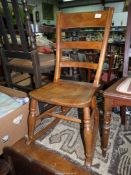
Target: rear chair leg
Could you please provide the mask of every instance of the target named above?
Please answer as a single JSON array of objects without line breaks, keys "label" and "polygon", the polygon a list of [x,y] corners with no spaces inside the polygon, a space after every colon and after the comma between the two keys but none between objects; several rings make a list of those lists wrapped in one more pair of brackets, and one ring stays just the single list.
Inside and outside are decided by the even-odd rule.
[{"label": "rear chair leg", "polygon": [[95,122],[99,122],[99,111],[97,105],[96,97],[94,96],[92,100],[92,109],[94,112],[94,117],[93,115]]}]

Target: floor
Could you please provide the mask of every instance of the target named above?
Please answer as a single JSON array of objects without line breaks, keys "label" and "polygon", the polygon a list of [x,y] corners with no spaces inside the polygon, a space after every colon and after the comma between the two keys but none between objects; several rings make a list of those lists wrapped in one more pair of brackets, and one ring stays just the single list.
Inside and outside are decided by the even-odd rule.
[{"label": "floor", "polygon": [[37,164],[43,165],[48,168],[55,172],[54,173],[54,174],[65,175],[92,175],[91,173],[75,164],[65,159],[59,155],[55,153],[50,151],[43,148],[39,145],[33,143],[29,146],[25,144],[25,139],[23,139],[19,141],[12,147],[12,149],[21,154],[26,158],[30,160],[33,160],[37,162]]}]

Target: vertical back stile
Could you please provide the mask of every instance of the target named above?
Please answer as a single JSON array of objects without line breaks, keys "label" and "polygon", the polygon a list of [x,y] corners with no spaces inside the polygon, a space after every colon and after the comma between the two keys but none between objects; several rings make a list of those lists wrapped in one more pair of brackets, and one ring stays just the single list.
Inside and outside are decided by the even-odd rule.
[{"label": "vertical back stile", "polygon": [[93,85],[94,87],[98,87],[100,82],[101,75],[104,61],[106,53],[107,46],[108,42],[108,39],[110,31],[112,20],[113,12],[114,12],[113,8],[110,8],[108,12],[108,14],[106,22],[104,34],[103,38],[103,42],[100,54],[99,62],[98,67],[95,78]]},{"label": "vertical back stile", "polygon": [[21,41],[21,45],[22,49],[26,52],[29,50],[27,49],[28,47],[26,36],[24,30],[24,26],[23,26],[21,18],[19,12],[20,9],[19,8],[18,1],[16,0],[12,0],[12,4],[14,12],[16,18],[16,22],[18,29]]},{"label": "vertical back stile", "polygon": [[29,38],[29,44],[30,44],[32,49],[36,49],[36,46],[35,37],[31,27],[30,15],[28,9],[27,0],[22,0],[24,10],[26,19],[25,18],[26,22],[27,28],[26,26],[28,36]]},{"label": "vertical back stile", "polygon": [[57,16],[56,32],[56,39],[57,37],[56,46],[56,66],[54,78],[54,81],[57,81],[60,77],[61,68],[60,67],[60,61],[62,53],[60,46],[61,38],[61,29],[60,24],[62,19],[61,18],[61,14],[63,13],[59,13]]},{"label": "vertical back stile", "polygon": [[13,22],[9,8],[7,0],[1,0],[4,11],[5,16],[7,23],[6,21],[8,28],[11,38],[13,44],[12,47],[17,50],[19,49],[16,37],[15,31],[13,26]]},{"label": "vertical back stile", "polygon": [[3,41],[5,42],[2,41],[2,42],[8,50],[10,50],[10,46],[9,41],[7,34],[6,28],[4,22],[2,18],[2,16],[0,16],[0,21],[1,31],[0,29],[1,33],[1,36],[3,36],[2,40],[5,40]]}]

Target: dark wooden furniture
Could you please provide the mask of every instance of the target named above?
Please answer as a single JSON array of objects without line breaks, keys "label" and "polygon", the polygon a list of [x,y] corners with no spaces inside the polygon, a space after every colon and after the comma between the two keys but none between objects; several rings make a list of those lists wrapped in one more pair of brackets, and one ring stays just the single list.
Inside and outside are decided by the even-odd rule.
[{"label": "dark wooden furniture", "polygon": [[120,76],[120,72],[121,62],[120,58],[116,55],[112,53],[106,55],[106,59],[105,63],[109,66],[107,68],[103,68],[102,76],[101,79],[101,83],[103,86],[103,88],[106,88],[113,84],[114,82],[118,80]]},{"label": "dark wooden furniture", "polygon": [[125,122],[125,106],[131,106],[131,94],[119,93],[121,92],[116,91],[116,89],[120,83],[124,81],[126,79],[124,78],[121,79],[111,86],[104,92],[105,104],[104,103],[105,109],[103,110],[105,110],[104,127],[103,131],[102,146],[102,152],[104,157],[106,154],[108,143],[109,134],[111,118],[112,110],[113,107],[121,106],[121,112],[120,114],[121,118],[121,122],[124,126]]},{"label": "dark wooden furniture", "polygon": [[[111,116],[112,108],[118,106],[120,106],[120,112],[121,120],[122,124],[125,124],[125,107],[127,106],[131,106],[131,94],[127,93],[123,93],[121,90],[121,92],[116,90],[120,84],[127,78],[123,78],[121,79],[106,90],[105,90],[104,94],[105,102],[105,111],[104,126],[103,130],[102,145],[102,150],[103,156],[106,156],[106,152],[108,144],[109,134],[110,126]],[[131,46],[130,44],[131,40],[131,1],[128,7],[128,20],[126,36],[125,47],[124,59],[123,76],[126,77],[128,76],[128,67],[129,59],[131,56],[129,50],[130,52]],[[130,84],[129,85],[130,87]]]},{"label": "dark wooden furniture", "polygon": [[[34,87],[37,88],[41,86],[41,81],[42,83],[41,77],[42,73],[50,73],[51,70],[54,70],[54,66],[55,62],[54,55],[45,55],[47,54],[42,55],[42,54],[38,55],[37,48],[36,46],[34,33],[32,31],[30,17],[26,0],[23,0],[23,8],[25,16],[25,21],[22,21],[20,14],[20,8],[17,0],[12,0],[10,4],[8,4],[7,0],[2,0],[1,3],[3,8],[4,14],[3,16],[0,16],[0,24],[1,28],[0,33],[1,43],[3,47],[0,49],[0,53],[2,58],[3,67],[4,71],[6,84],[10,87],[15,87],[24,89],[24,87],[20,87],[17,83],[13,83],[12,79],[11,74],[12,71],[24,73],[28,73],[32,75],[32,82],[34,83]],[[13,7],[9,9],[9,5]],[[14,13],[13,17],[12,18],[12,13]],[[16,24],[13,24],[15,20]],[[11,12],[10,9],[14,10]]]},{"label": "dark wooden furniture", "polygon": [[2,64],[1,55],[0,58],[0,82],[3,81],[4,77],[3,67]]},{"label": "dark wooden furniture", "polygon": [[[17,152],[16,148],[15,150],[9,147],[7,149],[7,146],[4,150],[4,155],[9,165],[8,166],[10,165],[10,170],[8,171],[8,175],[37,175],[35,174],[40,175],[53,175],[58,174],[58,172],[54,170],[53,170],[49,167],[47,167],[43,164],[42,164],[35,160],[31,159],[31,157],[26,156],[23,154],[19,152]],[[0,174],[3,175],[7,175],[5,174]]]},{"label": "dark wooden furniture", "polygon": [[[11,147],[6,147],[4,150],[4,155],[12,169],[11,170],[10,174],[13,175],[50,175],[54,174],[56,175],[60,174],[64,175],[69,174],[69,175],[73,174],[78,175],[91,175],[93,174],[86,169],[82,167],[81,167],[77,164],[73,163],[73,162],[68,160],[56,153],[50,150],[45,149],[45,148],[40,146],[40,145],[33,143],[30,146],[26,145],[24,138],[16,143]],[[13,174],[14,172],[15,169],[15,174]]]},{"label": "dark wooden furniture", "polygon": [[2,158],[0,158],[0,175],[7,175],[9,173],[10,169],[10,167],[8,163]]},{"label": "dark wooden furniture", "polygon": [[[84,134],[85,158],[85,165],[91,165],[94,152],[96,138],[97,134],[99,119],[99,112],[97,107],[95,94],[99,88],[100,84],[100,78],[103,64],[105,56],[110,29],[112,18],[113,13],[113,9],[111,8],[105,11],[78,13],[59,13],[57,16],[57,25],[56,29],[57,33],[56,54],[56,67],[55,71],[54,82],[51,83],[45,86],[30,92],[31,102],[29,120],[28,126],[29,128],[29,135],[27,143],[29,144],[37,138],[41,136],[45,131],[58,123],[60,119],[62,119],[74,122],[84,124],[83,136]],[[62,30],[70,28],[82,28],[85,27],[104,27],[104,33],[103,40],[99,41],[64,41],[61,39],[62,35]],[[93,84],[75,81],[63,80],[60,77],[62,67],[72,67],[87,68],[96,70],[96,75]],[[83,62],[64,60],[62,58],[62,49],[71,49],[73,48],[80,49],[90,49],[99,50],[100,54],[99,63]],[[47,116],[55,118],[54,121],[41,131],[34,134],[34,132],[36,125],[36,121]],[[38,101],[45,102],[56,106],[46,111],[38,116],[36,116],[36,109]],[[77,108],[81,108],[83,112],[83,118],[81,119],[73,118],[69,116],[64,115],[73,107]],[[59,105],[61,108],[60,113],[53,113]]]}]

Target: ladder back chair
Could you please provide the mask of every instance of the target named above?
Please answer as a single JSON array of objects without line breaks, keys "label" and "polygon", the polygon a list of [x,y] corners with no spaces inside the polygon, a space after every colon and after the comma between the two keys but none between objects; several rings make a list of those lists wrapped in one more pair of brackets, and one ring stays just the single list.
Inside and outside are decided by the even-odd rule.
[{"label": "ladder back chair", "polygon": [[[24,90],[24,86],[20,86],[17,82],[15,83],[12,79],[11,73],[12,71],[24,73],[29,73],[27,74],[33,75],[32,82],[34,83],[34,87],[37,88],[41,86],[42,80],[41,82],[41,77],[42,73],[48,73],[52,70],[54,69],[55,60],[53,54],[49,55],[43,54],[38,54],[37,49],[34,33],[32,31],[30,18],[29,9],[27,4],[27,0],[20,1],[23,3],[18,3],[18,0],[11,0],[13,1],[9,2],[6,0],[1,0],[1,5],[3,9],[3,13],[0,17],[0,24],[1,28],[0,33],[0,39],[1,44],[0,53],[1,54],[4,71],[6,84],[10,87],[15,87],[20,88]],[[20,14],[21,11],[23,10],[24,19],[23,20]],[[29,91],[30,89],[25,88]],[[14,14],[12,17],[12,13]]]},{"label": "ladder back chair", "polygon": [[[113,12],[113,8],[109,8],[109,10],[103,11],[94,12],[74,13],[59,13],[57,16],[57,24],[56,29],[57,33],[56,50],[56,66],[55,70],[54,81],[45,86],[30,92],[31,101],[30,110],[29,121],[28,125],[29,129],[27,144],[29,144],[37,138],[41,136],[51,127],[55,126],[59,121],[61,119],[74,122],[84,124],[83,136],[84,134],[85,156],[85,161],[86,165],[91,165],[93,156],[94,148],[99,120],[99,113],[96,102],[95,93],[99,88],[100,84],[99,84],[101,76],[102,68],[105,56],[112,18]],[[62,40],[62,32],[64,29],[77,28],[82,28],[85,27],[104,27],[104,35],[102,41],[68,41]],[[62,67],[74,67],[85,68],[96,69],[96,75],[93,84],[86,82],[80,82],[68,80],[62,80],[60,76]],[[80,49],[89,49],[100,50],[100,54],[99,63],[93,63],[63,60],[62,55],[62,50],[65,49],[75,49],[73,48]],[[39,132],[35,133],[36,124],[38,120],[47,117],[53,117],[55,118],[52,123],[51,123],[45,128]],[[54,105],[52,108],[37,116],[36,113],[37,102],[39,101],[48,103]],[[79,108],[83,109],[83,117],[81,120],[77,118],[73,118],[69,116],[64,116],[71,108]],[[61,107],[60,113],[54,113],[58,106],[62,106]]]}]

